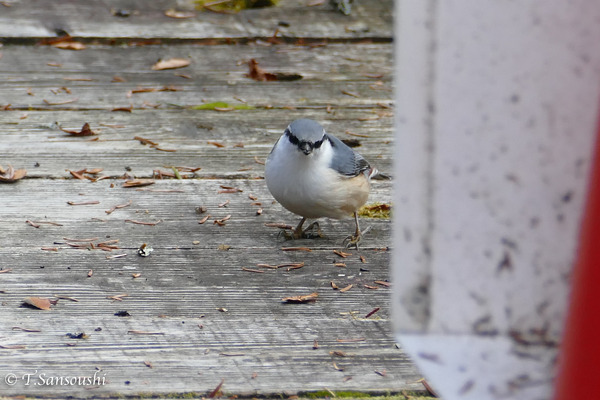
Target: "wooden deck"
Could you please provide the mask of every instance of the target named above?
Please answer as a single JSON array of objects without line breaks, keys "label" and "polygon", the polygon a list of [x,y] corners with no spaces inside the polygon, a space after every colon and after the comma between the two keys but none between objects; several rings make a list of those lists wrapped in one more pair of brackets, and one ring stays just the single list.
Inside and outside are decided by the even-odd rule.
[{"label": "wooden deck", "polygon": [[[373,394],[423,390],[418,371],[394,342],[389,321],[390,220],[364,219],[363,226],[372,226],[360,249],[344,258],[334,253],[352,228],[352,221],[320,221],[326,238],[285,242],[269,223],[295,224],[298,219],[273,201],[263,181],[263,161],[286,125],[299,116],[316,119],[339,138],[360,140],[359,151],[383,172],[391,170],[392,110],[392,0],[357,3],[350,17],[334,12],[326,4],[309,8],[306,1],[282,1],[280,7],[247,11],[233,15],[199,12],[191,19],[172,19],[163,14],[170,8],[186,9],[183,1],[126,1],[88,2],[7,1],[0,4],[0,160],[0,165],[27,169],[27,177],[13,184],[0,184],[0,230],[0,396],[77,397],[208,395],[222,382],[220,393],[241,396],[283,396],[316,391],[358,391]],[[256,82],[245,76],[251,58],[267,71],[302,74],[301,81]],[[87,48],[79,51],[59,49],[46,43],[65,31]],[[174,57],[192,60],[187,68],[159,71],[150,69],[158,60]],[[369,202],[391,202],[391,182],[376,181]],[[58,300],[49,312],[22,305],[28,296]],[[286,304],[281,298],[318,292],[318,300],[304,304]],[[58,128],[77,131],[87,122],[98,135],[74,138]],[[81,376],[99,379],[89,384],[63,385],[55,380]],[[130,178],[154,179],[154,185],[128,188],[122,184]],[[78,179],[68,171],[103,169],[89,179]],[[230,104],[205,111],[191,107],[218,101]],[[144,242],[154,249],[149,257],[138,257],[137,250]],[[183,180],[168,177],[176,166],[200,170],[179,172]],[[296,264],[304,267],[269,269],[257,265]],[[141,143],[135,136],[153,140],[159,149]],[[117,10],[129,12],[129,17],[114,16]],[[232,105],[250,108],[227,111]],[[214,221],[228,217],[222,227]]]}]

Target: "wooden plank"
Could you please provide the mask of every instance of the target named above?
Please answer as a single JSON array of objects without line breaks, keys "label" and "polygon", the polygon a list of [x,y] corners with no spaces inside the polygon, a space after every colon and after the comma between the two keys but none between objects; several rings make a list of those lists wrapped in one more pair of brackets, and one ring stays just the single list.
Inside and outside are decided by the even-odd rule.
[{"label": "wooden plank", "polygon": [[[95,182],[64,180],[26,179],[14,184],[1,186],[5,200],[0,212],[0,227],[12,231],[3,239],[3,246],[30,247],[55,247],[54,242],[61,242],[60,248],[69,249],[63,237],[117,239],[124,248],[133,249],[150,240],[153,247],[166,249],[175,247],[216,249],[221,243],[237,248],[277,248],[285,246],[323,246],[327,249],[340,248],[343,238],[352,231],[354,224],[352,220],[333,221],[323,220],[322,225],[326,238],[316,240],[287,242],[278,237],[279,229],[264,227],[265,223],[274,222],[295,225],[300,219],[286,211],[272,199],[263,180],[223,179],[163,180],[139,189],[121,187],[121,180]],[[374,226],[362,245],[371,249],[389,246],[389,220],[365,220],[364,224]],[[370,202],[391,202],[391,185],[389,181],[374,181]],[[204,224],[197,224],[204,215],[195,213],[198,206],[204,206],[212,217]],[[239,193],[219,193],[223,186],[235,187],[244,191]],[[162,221],[154,227],[125,222],[125,220],[152,222]],[[213,220],[231,215],[225,226],[216,226]],[[131,199],[131,205],[107,214],[108,210],[117,205],[128,204]],[[70,201],[76,202],[95,201],[100,203],[87,205],[68,205]],[[26,223],[27,220],[42,222],[39,229]],[[95,251],[103,258],[110,253]],[[263,209],[262,216],[255,213],[259,207]],[[200,240],[199,245],[191,245],[194,240]],[[227,207],[218,207],[228,200]],[[257,200],[262,206],[252,205]],[[258,200],[249,199],[250,194]],[[50,222],[63,225],[44,224]]]},{"label": "wooden plank", "polygon": [[[205,397],[224,379],[223,392],[232,396],[278,396],[325,389],[383,393],[423,389],[416,368],[396,346],[390,328],[389,274],[391,221],[361,218],[361,227],[371,226],[360,247],[344,259],[333,252],[343,249],[343,238],[354,230],[352,219],[319,221],[325,237],[310,240],[286,241],[268,222],[297,224],[298,218],[273,201],[263,179],[264,166],[260,165],[287,124],[298,117],[314,118],[339,138],[360,140],[357,150],[382,171],[391,171],[392,108],[391,0],[356,3],[351,17],[332,11],[328,3],[310,8],[304,0],[286,0],[276,7],[229,15],[199,12],[194,19],[176,20],[163,15],[168,8],[189,9],[193,3],[169,0],[47,3],[36,0],[0,4],[0,38],[4,44],[0,64],[0,129],[0,164],[28,169],[27,177],[15,184],[1,185],[0,229],[5,233],[0,248],[0,300],[3,309],[0,336],[0,380],[12,372],[18,379],[12,387],[0,381],[2,395],[100,397],[132,395],[157,396],[189,393]],[[189,180],[164,179],[144,188],[122,188],[124,174],[148,179],[156,169],[170,172],[170,166],[202,167]],[[256,59],[265,71],[302,74],[299,81],[256,82],[246,77],[249,59]],[[33,43],[56,35],[61,29],[85,42],[87,50],[67,51]],[[106,379],[99,385],[43,385],[39,377],[94,376]],[[215,101],[252,105],[255,109],[226,112],[188,109],[192,106]],[[173,57],[190,58],[191,65],[180,70],[151,71],[156,61]],[[22,307],[24,297],[62,298],[48,312]],[[98,167],[109,179],[93,182],[76,179],[67,171]],[[369,201],[391,202],[391,182],[375,181]],[[96,138],[70,138],[57,127],[79,130],[85,121],[99,134]],[[305,304],[284,304],[281,298],[318,292],[318,300]],[[153,140],[169,153],[142,145],[134,136]],[[303,262],[301,269],[265,268],[259,264],[277,265]],[[136,255],[142,242],[154,248],[149,258]],[[99,250],[98,242],[116,240],[113,251]],[[95,245],[77,249],[75,239],[87,239]],[[111,9],[133,12],[126,19],[112,15]],[[276,30],[283,44],[269,45],[268,40]],[[135,88],[176,89],[129,94]],[[213,224],[213,220],[232,215],[223,227]],[[90,336],[85,340],[66,337],[82,331]],[[240,193],[218,193],[225,187],[240,188]],[[308,247],[311,251],[285,251],[284,247]],[[117,107],[131,107],[133,112],[110,112]],[[207,214],[213,216],[202,225],[197,222]],[[206,214],[197,214],[196,207],[206,206]],[[106,298],[125,293],[121,301]],[[116,75],[126,82],[113,82]]]},{"label": "wooden plank", "polygon": [[[27,169],[29,177],[73,178],[67,170],[80,170],[86,168],[103,168],[101,175],[117,177],[126,173],[138,177],[151,177],[154,170],[172,172],[169,166],[201,167],[194,175],[201,178],[215,177],[260,178],[264,173],[264,166],[256,162],[264,162],[270,150],[285,128],[292,120],[303,117],[313,118],[321,122],[327,131],[343,139],[358,140],[360,146],[355,148],[381,171],[390,171],[392,158],[390,144],[392,133],[392,118],[389,111],[378,107],[371,110],[335,109],[330,113],[325,110],[288,110],[282,109],[227,112],[180,110],[139,110],[132,113],[106,112],[93,110],[80,112],[28,111],[25,120],[21,111],[2,112],[2,139],[0,143],[1,164]],[[90,141],[90,137],[71,137],[57,128],[56,121],[66,129],[80,130],[84,122],[89,122],[93,130],[98,132],[97,141]],[[177,151],[171,152],[158,151],[135,140],[136,135],[157,142],[160,148]],[[217,147],[212,143],[221,144],[225,147]]]},{"label": "wooden plank", "polygon": [[[340,245],[335,231],[346,223],[323,223],[329,238],[290,243],[313,248],[312,252],[284,252],[276,233],[262,224],[264,220],[290,219],[289,213],[265,200],[263,216],[250,215],[247,194],[252,193],[262,200],[268,196],[262,180],[211,180],[161,181],[151,188],[159,190],[184,189],[183,193],[139,191],[108,187],[109,182],[91,182],[29,179],[2,187],[8,199],[0,214],[0,225],[7,234],[0,252],[3,268],[12,268],[12,272],[0,274],[0,295],[7,310],[0,331],[2,346],[26,346],[21,349],[2,349],[1,369],[20,375],[75,376],[97,373],[109,382],[91,389],[81,386],[68,388],[70,395],[87,396],[114,394],[171,393],[176,385],[178,391],[207,393],[225,378],[225,392],[253,395],[283,390],[290,393],[322,389],[376,391],[420,390],[417,372],[401,351],[395,348],[389,329],[389,288],[382,286],[376,290],[363,286],[388,277],[389,252],[377,249],[389,244],[389,221],[368,221],[374,225],[361,252],[366,259],[364,264],[356,251],[343,260],[331,251]],[[197,225],[194,206],[202,202],[212,211],[223,195],[216,193],[221,185],[238,185],[244,193],[224,195],[232,200],[226,212],[233,216],[228,226]],[[64,247],[64,237],[80,238],[93,236],[119,240],[123,249],[109,252]],[[78,299],[77,303],[63,299],[49,312],[19,307],[26,296],[52,297],[57,295]],[[321,296],[314,304],[282,305],[281,298],[315,291]],[[259,268],[256,264],[277,264],[304,261],[303,269],[266,269],[264,273],[243,272],[242,267]],[[49,393],[43,385],[25,386],[22,381],[2,393],[37,395]],[[155,250],[147,259],[134,254],[141,240],[152,244]],[[65,199],[102,198],[99,205],[68,206]],[[125,197],[133,197],[132,205],[106,216],[105,207],[122,202]],[[376,184],[373,194],[386,201],[390,199],[390,183]],[[164,220],[152,227],[124,223],[127,218]],[[36,229],[23,221],[29,217],[36,220],[59,222],[64,226],[42,224]],[[331,280],[341,287],[353,283],[353,289],[343,294],[331,288]],[[67,339],[66,333],[89,333],[89,339]],[[60,247],[57,252],[41,251],[40,244]],[[105,259],[114,253],[126,252],[126,258]],[[52,387],[53,396],[66,392],[64,387]],[[122,302],[106,298],[127,292]],[[331,356],[329,351],[343,351],[348,357]],[[231,244],[229,251],[218,250],[218,244]],[[380,308],[373,318],[363,318],[376,307]],[[117,311],[128,311],[129,317],[115,317]],[[334,261],[345,261],[346,268],[335,267]],[[158,335],[134,334],[130,331],[162,333]],[[108,222],[91,221],[96,215]],[[319,341],[319,349],[312,349],[314,340]],[[21,328],[42,332],[25,332]]]},{"label": "wooden plank", "polygon": [[[392,95],[391,78],[392,53],[390,44],[332,44],[327,46],[308,49],[303,46],[284,45],[267,47],[261,46],[168,46],[121,47],[101,46],[76,52],[47,47],[5,46],[0,61],[0,78],[4,83],[0,88],[0,105],[16,109],[96,109],[111,110],[118,107],[149,108],[175,108],[199,105],[209,102],[222,101],[236,105],[243,105],[242,101],[253,107],[373,107],[379,104],[390,104]],[[249,70],[246,62],[255,58],[266,71],[301,74],[304,79],[293,81],[257,82],[245,76]],[[159,60],[174,57],[192,59],[190,66],[176,70],[152,71],[151,67]],[[157,90],[152,92],[130,93],[138,89]],[[115,75],[126,82],[114,82]]]},{"label": "wooden plank", "polygon": [[[248,10],[232,15],[207,12],[197,12],[195,17],[190,19],[175,19],[164,16],[164,12],[170,9],[193,10],[193,1],[184,2],[172,0],[164,0],[149,2],[141,0],[133,1],[107,1],[99,2],[63,1],[55,3],[38,0],[33,0],[26,2],[6,2],[9,7],[0,5],[0,37],[11,38],[29,38],[53,37],[62,30],[73,36],[82,38],[185,39],[208,38],[227,39],[268,38],[274,34],[276,29],[286,37],[359,39],[370,38],[391,38],[393,2],[389,0],[371,0],[367,2],[355,2],[351,17],[334,11],[327,2],[317,7],[308,7],[305,0],[284,0],[276,7]],[[115,16],[115,10],[129,13],[128,17]]]}]

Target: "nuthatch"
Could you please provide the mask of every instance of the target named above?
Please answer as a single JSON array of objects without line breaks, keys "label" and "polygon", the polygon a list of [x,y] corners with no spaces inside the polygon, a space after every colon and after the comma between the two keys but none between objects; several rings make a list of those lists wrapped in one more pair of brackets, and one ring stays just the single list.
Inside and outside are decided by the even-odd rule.
[{"label": "nuthatch", "polygon": [[288,210],[303,217],[293,233],[293,238],[304,237],[302,226],[306,220],[324,217],[340,219],[353,214],[356,225],[355,233],[347,238],[348,244],[357,246],[362,234],[359,227],[358,209],[366,203],[370,189],[370,179],[379,173],[363,157],[333,135],[326,133],[323,127],[315,121],[308,119],[297,119],[288,126],[271,151],[266,161],[265,176],[268,189],[276,200]]}]

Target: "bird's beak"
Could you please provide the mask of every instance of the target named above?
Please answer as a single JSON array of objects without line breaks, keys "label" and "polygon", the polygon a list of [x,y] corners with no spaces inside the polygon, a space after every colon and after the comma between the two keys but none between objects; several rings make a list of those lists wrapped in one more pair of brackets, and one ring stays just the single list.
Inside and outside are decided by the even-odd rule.
[{"label": "bird's beak", "polygon": [[299,147],[300,149],[305,155],[309,155],[312,151],[312,146],[307,142],[302,142]]}]

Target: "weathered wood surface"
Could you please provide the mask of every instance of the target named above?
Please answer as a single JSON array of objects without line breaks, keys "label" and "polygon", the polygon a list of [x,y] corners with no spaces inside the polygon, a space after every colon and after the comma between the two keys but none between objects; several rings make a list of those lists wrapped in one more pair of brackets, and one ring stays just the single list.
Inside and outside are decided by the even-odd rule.
[{"label": "weathered wood surface", "polygon": [[[342,249],[342,239],[354,229],[352,220],[320,221],[325,238],[287,242],[267,222],[295,224],[299,219],[274,202],[264,183],[262,162],[287,124],[297,117],[315,118],[339,138],[360,140],[358,150],[382,171],[391,171],[392,110],[391,105],[391,0],[361,2],[349,18],[329,10],[327,5],[312,8],[299,1],[283,1],[281,7],[228,15],[200,13],[193,20],[173,20],[162,15],[167,8],[185,8],[181,2],[9,2],[10,7],[0,6],[0,35],[7,44],[0,49],[0,152],[0,165],[28,169],[28,176],[17,183],[0,185],[0,322],[0,395],[80,397],[211,392],[224,378],[223,391],[233,395],[280,395],[327,389],[381,393],[423,389],[418,372],[395,343],[389,325],[389,287],[374,281],[386,282],[389,276],[390,221],[362,219],[363,227],[372,226],[360,249],[344,259],[332,251]],[[303,80],[291,82],[257,82],[245,77],[247,60],[255,58],[265,70],[303,74]],[[279,30],[287,36],[314,40],[341,39],[316,48],[291,44],[257,45],[255,39],[271,37],[280,20],[291,24]],[[57,28],[84,39],[89,48],[76,52],[36,45],[40,38],[52,37]],[[152,178],[155,171],[172,172],[171,166],[200,167],[195,173],[181,172],[185,179],[157,179],[154,185],[138,188],[123,188],[124,177]],[[104,385],[43,386],[41,377],[94,376],[105,377]],[[175,71],[153,71],[149,68],[160,58],[190,57],[191,66]],[[254,109],[225,112],[189,109],[193,106],[214,101],[252,105]],[[30,297],[61,298],[50,312],[22,307],[23,298]],[[369,202],[391,202],[391,182],[375,181]],[[163,38],[168,45],[123,46],[110,44],[113,38],[129,39]],[[97,183],[73,178],[69,171],[102,167]],[[179,39],[225,39],[231,37],[248,44],[206,46]],[[311,304],[284,304],[281,298],[318,292],[319,298]],[[57,126],[78,131],[86,121],[98,135],[94,137],[70,137]],[[175,86],[176,90],[126,94],[136,88]],[[113,17],[109,8],[140,10],[129,18]],[[304,262],[302,269],[271,269],[258,266]],[[154,248],[150,257],[138,257],[137,248],[145,242]],[[102,251],[96,244],[118,238],[117,249]],[[90,239],[95,248],[74,248],[72,239]],[[19,378],[31,373],[29,385],[21,378],[12,386],[4,381],[11,372]],[[141,144],[134,135],[153,140],[167,153]],[[88,333],[88,339],[71,339],[65,334]],[[219,193],[223,186],[239,188],[239,193]],[[284,251],[283,247],[309,247],[312,251]],[[131,107],[133,112],[112,112],[113,107]],[[223,227],[213,220],[232,215]],[[352,286],[347,292],[332,289],[331,281],[341,288]],[[197,206],[206,206],[206,214],[196,214]],[[202,225],[197,222],[208,213],[212,217]],[[378,39],[365,44],[352,38]],[[122,301],[106,298],[127,293]],[[89,205],[68,205],[84,201],[98,201]],[[150,227],[129,221],[158,223]],[[348,28],[369,25],[369,31]],[[111,207],[127,204],[108,214]],[[126,82],[112,82],[115,75]],[[126,310],[130,316],[114,316]]]},{"label": "weathered wood surface", "polygon": [[[236,105],[245,104],[255,107],[364,107],[356,117],[372,117],[371,108],[388,105],[392,97],[391,76],[392,54],[390,44],[334,44],[315,48],[289,45],[271,46],[198,46],[184,45],[129,47],[96,46],[83,51],[67,51],[50,47],[5,46],[2,51],[0,78],[3,84],[0,88],[0,106],[10,104],[12,109],[100,109],[108,111],[118,107],[149,108],[173,108],[200,105],[206,102],[224,101]],[[266,71],[301,74],[303,79],[295,81],[257,82],[245,76],[249,69],[246,62],[254,57]],[[168,59],[173,57],[191,59],[189,67],[175,70],[152,71],[151,67],[160,59]],[[127,94],[136,89],[165,89],[171,90]],[[36,62],[32,65],[30,55],[35,48]],[[116,76],[122,78],[126,82],[113,82]]]},{"label": "weathered wood surface", "polygon": [[[379,117],[375,114],[370,114],[375,119],[360,122],[357,117],[369,114],[353,109],[340,108],[329,114],[326,110],[288,110],[284,109],[237,111],[227,113],[212,111],[176,110],[141,110],[131,113],[94,111],[26,111],[27,118],[21,120],[22,111],[2,112],[0,116],[4,122],[0,150],[4,163],[27,169],[29,178],[72,178],[68,169],[77,171],[86,168],[103,168],[101,175],[116,177],[127,173],[136,177],[151,177],[154,170],[171,171],[170,166],[185,166],[202,169],[192,174],[183,172],[183,176],[256,178],[263,177],[264,168],[261,164],[287,124],[294,119],[309,115],[323,122],[327,130],[342,139],[358,140],[361,146],[355,148],[382,171],[391,171],[391,160],[389,146],[392,120],[389,110],[383,110],[388,116]],[[78,130],[88,121],[98,137],[72,137],[60,130],[55,122],[66,129]],[[158,151],[135,140],[135,136],[151,139],[163,148],[174,152]],[[208,142],[215,142],[225,147],[218,147]]]},{"label": "weathered wood surface", "polygon": [[[159,0],[150,2],[141,0],[125,1],[121,0],[84,2],[76,1],[47,2],[43,0],[9,1],[4,2],[11,7],[0,6],[0,37],[13,38],[41,38],[55,36],[58,29],[75,37],[92,38],[213,39],[250,39],[271,37],[277,29],[283,36],[321,39],[352,39],[379,38],[390,40],[391,34],[393,0],[384,0],[355,2],[352,15],[346,16],[334,11],[325,0],[321,6],[309,7],[305,0],[282,0],[277,8],[252,9],[239,14],[230,15],[207,12],[197,12],[195,17],[190,19],[172,19],[163,14],[169,9],[194,10],[194,1]],[[129,17],[114,16],[120,10],[130,13]]]}]

